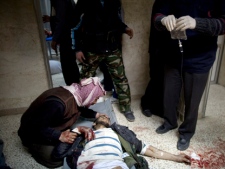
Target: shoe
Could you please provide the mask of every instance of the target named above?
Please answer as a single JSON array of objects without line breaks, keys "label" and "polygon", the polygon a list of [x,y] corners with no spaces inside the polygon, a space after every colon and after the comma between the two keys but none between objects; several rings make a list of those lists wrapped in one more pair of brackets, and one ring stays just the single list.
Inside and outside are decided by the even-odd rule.
[{"label": "shoe", "polygon": [[182,151],[186,150],[189,146],[190,142],[190,140],[187,140],[183,138],[179,138],[178,142],[177,143],[177,149],[181,151]]},{"label": "shoe", "polygon": [[151,117],[152,115],[151,111],[148,109],[146,109],[142,111],[143,114],[148,117]]},{"label": "shoe", "polygon": [[163,134],[173,129],[177,128],[177,126],[172,128],[167,127],[166,128],[164,124],[160,126],[156,129],[156,133],[161,134]]},{"label": "shoe", "polygon": [[134,116],[132,111],[128,111],[124,113],[124,115],[129,122],[133,122],[135,120],[135,116]]}]

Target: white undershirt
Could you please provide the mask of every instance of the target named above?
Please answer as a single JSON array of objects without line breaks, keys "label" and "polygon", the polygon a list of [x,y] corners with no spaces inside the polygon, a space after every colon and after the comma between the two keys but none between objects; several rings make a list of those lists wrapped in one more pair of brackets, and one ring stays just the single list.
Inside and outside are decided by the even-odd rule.
[{"label": "white undershirt", "polygon": [[113,163],[113,161],[121,162],[121,166],[123,164],[127,165],[123,162],[122,154],[123,155],[121,144],[117,135],[111,128],[105,128],[95,131],[95,139],[91,141],[86,144],[84,149],[78,159],[77,165],[77,169],[84,169],[88,167],[90,165],[92,165],[92,167],[97,165],[99,168],[99,164],[101,167],[101,163],[102,163],[104,167],[104,164],[110,165],[110,162],[112,162],[112,168],[115,167]]}]

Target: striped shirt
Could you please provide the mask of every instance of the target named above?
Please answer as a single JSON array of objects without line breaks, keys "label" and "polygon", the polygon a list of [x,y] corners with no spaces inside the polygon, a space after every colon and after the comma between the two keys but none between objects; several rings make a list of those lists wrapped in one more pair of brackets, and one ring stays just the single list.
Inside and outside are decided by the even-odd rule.
[{"label": "striped shirt", "polygon": [[95,132],[95,139],[87,143],[79,158],[78,157],[77,167],[78,169],[82,169],[87,168],[101,162],[106,161],[118,160],[123,161],[122,155],[123,155],[121,144],[117,135],[111,128],[104,128],[96,131]]}]

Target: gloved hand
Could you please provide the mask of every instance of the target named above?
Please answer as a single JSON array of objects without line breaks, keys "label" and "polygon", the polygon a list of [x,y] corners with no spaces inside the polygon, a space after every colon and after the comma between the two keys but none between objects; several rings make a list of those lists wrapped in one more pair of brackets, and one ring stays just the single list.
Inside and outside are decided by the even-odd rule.
[{"label": "gloved hand", "polygon": [[83,134],[84,134],[85,138],[89,141],[93,140],[95,137],[95,135],[92,129],[84,126],[78,126],[77,128],[80,133]]},{"label": "gloved hand", "polygon": [[163,25],[168,29],[166,30],[171,31],[175,28],[176,24],[176,19],[174,15],[169,15],[167,16],[163,18],[162,19],[161,21],[162,25]]},{"label": "gloved hand", "polygon": [[189,16],[185,16],[178,18],[176,22],[176,25],[175,30],[185,31],[187,29],[194,29],[196,26],[196,20],[193,18]]}]

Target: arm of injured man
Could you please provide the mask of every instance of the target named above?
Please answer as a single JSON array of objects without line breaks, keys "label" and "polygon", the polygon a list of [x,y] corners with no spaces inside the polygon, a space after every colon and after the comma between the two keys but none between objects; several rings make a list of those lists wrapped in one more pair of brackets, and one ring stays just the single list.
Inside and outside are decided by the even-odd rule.
[{"label": "arm of injured man", "polygon": [[169,160],[173,161],[178,162],[190,163],[190,157],[187,155],[183,154],[175,155],[168,152],[163,151],[156,148],[150,145],[145,144],[145,143],[137,138],[135,133],[127,127],[125,126],[120,125],[116,123],[111,124],[111,128],[119,134],[124,139],[134,146],[136,150],[136,153],[150,157],[152,157],[160,159]]},{"label": "arm of injured man", "polygon": [[149,156],[147,157],[152,157],[160,159],[173,161],[183,163],[190,163],[190,161],[191,157],[185,154],[177,154],[179,155],[172,154],[168,152],[158,149],[150,145],[147,145],[143,143],[143,147],[141,152],[139,153],[142,155]]}]

